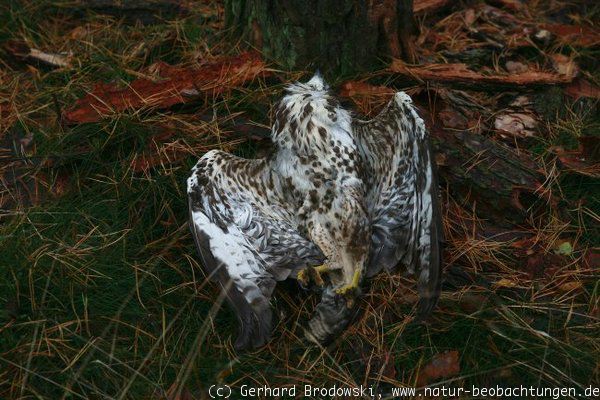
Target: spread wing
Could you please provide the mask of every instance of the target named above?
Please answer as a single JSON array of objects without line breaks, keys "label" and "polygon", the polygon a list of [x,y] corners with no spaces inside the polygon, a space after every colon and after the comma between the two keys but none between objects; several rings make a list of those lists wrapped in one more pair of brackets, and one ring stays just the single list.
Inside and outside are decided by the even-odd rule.
[{"label": "spread wing", "polygon": [[294,218],[294,213],[283,206],[281,188],[266,160],[248,160],[218,151],[211,151],[204,155],[193,169],[192,175],[188,180],[188,193],[191,230],[206,273],[221,285],[240,322],[238,336],[235,343],[236,348],[260,347],[270,339],[272,318],[269,301],[276,282],[286,279],[294,272],[309,265],[320,265],[325,258],[316,246],[298,233]]},{"label": "spread wing", "polygon": [[366,276],[373,276],[383,268],[390,270],[401,264],[407,267],[409,271],[418,273],[418,285],[420,294],[419,313],[423,316],[428,314],[435,305],[439,296],[441,271],[442,227],[434,163],[428,135],[422,119],[418,115],[409,96],[399,91],[382,112],[375,118],[369,121],[353,120],[353,131],[364,165],[364,171],[369,190],[367,202],[372,222],[372,242]]}]

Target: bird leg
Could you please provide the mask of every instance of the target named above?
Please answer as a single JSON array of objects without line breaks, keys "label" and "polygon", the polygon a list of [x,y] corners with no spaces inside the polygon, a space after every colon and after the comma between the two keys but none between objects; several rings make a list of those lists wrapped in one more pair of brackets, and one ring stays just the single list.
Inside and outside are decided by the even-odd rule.
[{"label": "bird leg", "polygon": [[307,287],[312,280],[317,286],[322,287],[325,285],[322,274],[330,270],[329,266],[327,264],[323,264],[315,267],[310,266],[305,268],[298,272],[297,277],[298,282],[300,282],[303,287]]},{"label": "bird leg", "polygon": [[362,267],[358,266],[355,270],[353,274],[350,282],[334,291],[338,294],[343,295],[354,293],[354,291],[358,289],[360,284],[361,279]]}]

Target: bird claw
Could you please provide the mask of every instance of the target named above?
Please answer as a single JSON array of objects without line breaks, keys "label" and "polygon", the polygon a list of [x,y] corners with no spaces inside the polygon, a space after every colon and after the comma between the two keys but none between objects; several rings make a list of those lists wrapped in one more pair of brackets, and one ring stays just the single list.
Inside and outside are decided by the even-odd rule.
[{"label": "bird claw", "polygon": [[358,287],[352,284],[347,284],[349,285],[345,285],[335,290],[336,293],[340,295],[346,295],[353,294],[355,290],[356,291],[357,288]]},{"label": "bird claw", "polygon": [[316,267],[307,267],[298,272],[297,279],[300,284],[303,288],[308,288],[311,281],[315,283],[316,286],[320,287],[324,287],[325,283],[322,274],[329,269],[325,265],[321,265]]},{"label": "bird claw", "polygon": [[351,282],[335,290],[336,293],[345,297],[351,300],[360,292],[360,287],[361,269],[359,268],[355,270],[355,271]]}]

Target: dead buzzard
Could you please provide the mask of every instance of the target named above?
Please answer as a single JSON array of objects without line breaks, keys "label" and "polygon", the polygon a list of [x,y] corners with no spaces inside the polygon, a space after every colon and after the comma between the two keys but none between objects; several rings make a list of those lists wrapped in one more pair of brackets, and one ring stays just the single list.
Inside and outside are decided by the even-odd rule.
[{"label": "dead buzzard", "polygon": [[399,91],[379,116],[369,121],[355,120],[329,92],[327,86],[318,74],[309,81],[290,85],[276,109],[271,138],[276,149],[268,158],[247,160],[219,151],[210,151],[198,161],[188,182],[190,226],[207,275],[222,286],[241,323],[235,348],[258,347],[270,340],[272,317],[269,301],[277,281],[295,277],[304,285],[314,282],[322,287],[322,298],[309,325],[309,337],[323,343],[346,327],[363,278],[372,276],[383,269],[391,270],[400,264],[418,275],[421,314],[430,313],[439,295],[442,237],[437,185],[427,131],[408,95]]}]

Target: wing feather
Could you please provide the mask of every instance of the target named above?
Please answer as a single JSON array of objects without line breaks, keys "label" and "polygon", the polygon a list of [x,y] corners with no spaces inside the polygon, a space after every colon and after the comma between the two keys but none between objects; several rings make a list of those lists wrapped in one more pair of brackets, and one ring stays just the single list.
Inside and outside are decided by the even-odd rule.
[{"label": "wing feather", "polygon": [[353,130],[364,165],[364,178],[368,183],[369,191],[368,196],[372,225],[372,242],[366,276],[373,276],[382,269],[392,270],[402,263],[411,272],[417,272],[420,297],[418,308],[421,316],[427,315],[435,305],[439,296],[441,273],[441,256],[443,237],[436,174],[429,138],[422,119],[418,115],[410,97],[400,91],[377,117],[369,121],[353,120]]},{"label": "wing feather", "polygon": [[299,234],[291,213],[278,202],[282,195],[274,183],[272,174],[264,160],[245,160],[223,152],[210,151],[200,159],[188,181],[188,193],[191,230],[206,273],[221,285],[240,322],[238,336],[235,343],[236,348],[260,347],[268,341],[271,333],[272,317],[269,302],[276,282],[286,279],[294,272],[309,265],[319,265],[325,257],[316,246]]}]

